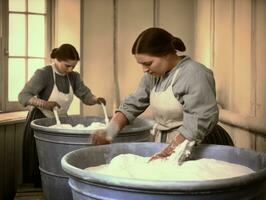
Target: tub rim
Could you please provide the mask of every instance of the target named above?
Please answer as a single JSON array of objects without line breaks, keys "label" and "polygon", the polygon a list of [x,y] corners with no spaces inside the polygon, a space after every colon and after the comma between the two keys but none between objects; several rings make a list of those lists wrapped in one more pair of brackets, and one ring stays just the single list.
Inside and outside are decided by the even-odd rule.
[{"label": "tub rim", "polygon": [[[42,126],[38,124],[36,124],[40,121],[48,120],[48,119],[48,118],[39,118],[41,119],[36,119],[32,121],[30,126],[31,126],[32,129],[37,130],[44,132],[46,133],[44,134],[57,135],[61,135],[65,134],[74,135],[84,135],[88,134],[88,135],[92,134],[95,130],[91,130],[73,129],[63,129],[53,128],[46,126]],[[138,120],[146,123],[144,124],[146,125],[139,127],[134,127],[126,128],[131,125],[129,125],[125,126],[125,128],[121,130],[119,134],[122,133],[132,133],[144,131],[151,130],[155,122],[151,119],[146,118],[142,117],[138,117],[134,120]],[[104,118],[103,117],[95,116],[83,116],[85,117],[79,116],[71,116],[67,117],[59,117],[62,118],[73,118],[77,117],[80,118],[92,118],[102,120],[102,122],[104,122]],[[49,120],[54,120],[55,122],[55,118],[50,118],[49,117]],[[122,137],[124,136],[122,135],[118,135]],[[135,121],[131,122],[134,123],[134,122]]]},{"label": "tub rim", "polygon": [[[266,168],[260,170],[255,173],[237,177],[221,179],[216,180],[194,181],[156,181],[133,179],[120,177],[116,177],[107,175],[103,175],[82,170],[67,163],[67,160],[70,155],[75,152],[84,150],[89,147],[85,147],[68,153],[62,157],[61,162],[62,169],[67,173],[70,178],[75,179],[81,179],[78,181],[85,182],[95,185],[100,185],[110,187],[114,187],[120,189],[128,189],[147,190],[164,192],[165,191],[186,192],[184,191],[203,192],[221,190],[225,189],[230,190],[236,190],[234,189],[256,182],[261,182],[266,181]],[[266,157],[266,154],[259,152],[242,148],[237,149],[252,151],[256,153]],[[208,148],[213,148],[216,146],[223,146],[225,145],[214,145],[200,144]],[[141,143],[130,143],[132,144],[155,143],[151,142],[143,142]],[[108,144],[109,145],[122,145],[118,143]],[[237,148],[235,147],[225,146],[229,148]],[[101,146],[107,146],[106,144]]]}]

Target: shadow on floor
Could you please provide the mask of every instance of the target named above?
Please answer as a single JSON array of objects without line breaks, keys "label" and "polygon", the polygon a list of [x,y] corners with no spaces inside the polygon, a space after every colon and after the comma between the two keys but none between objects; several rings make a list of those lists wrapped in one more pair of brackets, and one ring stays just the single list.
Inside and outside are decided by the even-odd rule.
[{"label": "shadow on floor", "polygon": [[15,196],[14,200],[45,200],[43,195],[42,188],[36,188],[32,185],[34,184],[22,184],[17,190],[16,196]]}]

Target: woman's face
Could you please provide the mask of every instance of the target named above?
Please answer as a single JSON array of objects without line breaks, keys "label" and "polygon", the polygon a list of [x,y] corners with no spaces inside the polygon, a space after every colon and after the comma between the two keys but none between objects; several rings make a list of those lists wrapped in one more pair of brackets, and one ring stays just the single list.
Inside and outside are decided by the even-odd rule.
[{"label": "woman's face", "polygon": [[168,60],[168,56],[158,57],[152,56],[145,54],[135,54],[136,61],[140,64],[142,65],[144,74],[145,73],[148,73],[154,76],[155,76],[159,77],[164,75],[165,73],[171,69],[170,64]]},{"label": "woman's face", "polygon": [[71,72],[72,70],[73,72],[73,70],[76,65],[78,61],[76,60],[64,60],[60,61],[56,59],[55,59],[56,61],[55,62],[57,70],[62,74],[66,75],[67,74]]}]

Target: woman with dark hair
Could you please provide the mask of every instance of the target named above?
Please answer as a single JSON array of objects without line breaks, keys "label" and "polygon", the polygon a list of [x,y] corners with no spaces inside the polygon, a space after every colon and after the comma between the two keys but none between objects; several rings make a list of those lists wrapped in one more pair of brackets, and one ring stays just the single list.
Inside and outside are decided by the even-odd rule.
[{"label": "woman with dark hair", "polygon": [[58,116],[67,116],[67,112],[73,99],[73,93],[86,105],[93,105],[102,103],[106,104],[105,98],[100,97],[96,97],[89,88],[85,86],[78,72],[74,72],[73,70],[80,59],[79,55],[75,47],[70,44],[63,44],[58,48],[54,48],[49,56],[54,59],[54,63],[37,70],[33,76],[25,85],[18,97],[20,103],[24,106],[32,106],[32,108],[29,112],[27,117],[25,130],[24,132],[23,155],[23,179],[24,183],[33,182],[37,186],[41,186],[40,177],[40,173],[38,167],[38,161],[36,148],[33,131],[30,126],[31,120],[48,117],[54,117],[53,109],[58,106]]},{"label": "woman with dark hair", "polygon": [[144,74],[136,91],[124,99],[124,100],[112,118],[106,130],[102,130],[96,131],[92,138],[93,144],[101,144],[110,143],[123,127],[129,123],[142,113],[149,106],[151,106],[156,124],[153,130],[156,142],[164,142],[169,144],[166,148],[156,154],[155,158],[161,158],[169,156],[178,145],[186,140],[198,143],[204,141],[209,135],[213,135],[216,129],[224,136],[220,141],[207,139],[208,143],[225,144],[233,145],[232,141],[228,135],[217,125],[218,119],[218,108],[216,100],[215,81],[211,70],[187,56],[177,54],[180,50],[182,53],[186,49],[182,40],[174,36],[165,30],[160,28],[149,28],[142,32],[137,38],[132,47],[132,53],[135,57],[137,62],[142,66]]}]

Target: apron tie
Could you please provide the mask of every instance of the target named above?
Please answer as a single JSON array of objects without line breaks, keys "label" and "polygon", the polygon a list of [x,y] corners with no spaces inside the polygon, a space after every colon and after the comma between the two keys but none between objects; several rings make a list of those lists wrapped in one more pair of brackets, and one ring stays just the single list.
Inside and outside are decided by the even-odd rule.
[{"label": "apron tie", "polygon": [[151,131],[150,130],[151,136],[152,134],[155,139],[155,141],[164,143],[166,142],[166,138],[167,134],[166,136],[167,133],[163,133],[163,131],[162,131],[157,128],[158,126],[158,125],[156,122],[153,126],[152,130]]}]

